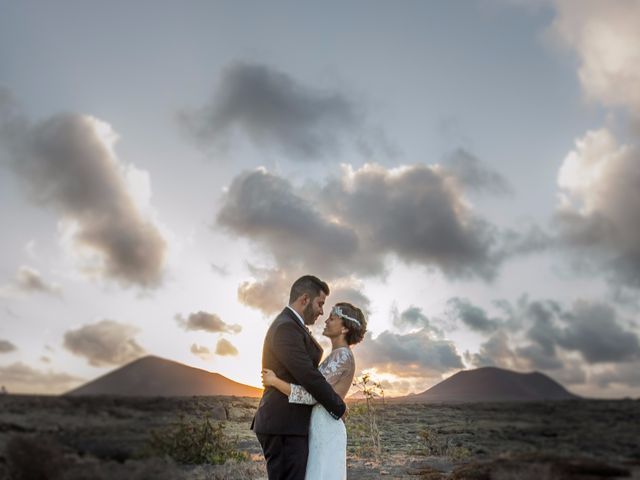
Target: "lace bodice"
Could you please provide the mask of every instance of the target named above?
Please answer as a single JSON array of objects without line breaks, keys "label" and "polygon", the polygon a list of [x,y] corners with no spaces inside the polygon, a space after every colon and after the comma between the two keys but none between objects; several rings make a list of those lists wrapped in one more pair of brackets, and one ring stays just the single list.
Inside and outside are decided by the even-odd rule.
[{"label": "lace bodice", "polygon": [[[340,397],[344,399],[352,383],[355,371],[355,361],[351,350],[347,347],[338,347],[330,353],[320,365],[319,370]],[[289,398],[289,403],[306,404],[311,405],[317,402],[301,385],[291,384],[291,391]]]}]

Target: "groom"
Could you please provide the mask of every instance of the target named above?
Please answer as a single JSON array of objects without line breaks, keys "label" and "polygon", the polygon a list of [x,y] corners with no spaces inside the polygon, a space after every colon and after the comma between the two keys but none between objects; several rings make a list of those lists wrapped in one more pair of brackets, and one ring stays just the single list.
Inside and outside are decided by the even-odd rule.
[{"label": "groom", "polygon": [[[262,361],[262,368],[272,369],[277,376],[287,382],[303,386],[336,420],[341,419],[347,407],[317,369],[323,350],[307,329],[306,325],[313,325],[318,317],[323,314],[323,306],[330,287],[315,276],[307,275],[295,281],[291,287],[289,304],[275,319],[268,330],[264,341]],[[312,405],[290,404],[286,396],[273,387],[266,387],[251,426],[261,444],[267,464],[268,479],[304,480],[308,453],[308,437]]]}]

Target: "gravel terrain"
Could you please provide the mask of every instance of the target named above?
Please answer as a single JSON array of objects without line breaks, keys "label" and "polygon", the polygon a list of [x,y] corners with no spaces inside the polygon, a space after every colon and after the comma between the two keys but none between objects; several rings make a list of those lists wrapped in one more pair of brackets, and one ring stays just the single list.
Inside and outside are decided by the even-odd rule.
[{"label": "gravel terrain", "polygon": [[[363,404],[351,404],[347,425],[349,433],[348,476],[354,479],[396,478],[401,479],[472,479],[476,480],[640,478],[640,400],[604,401],[571,401],[535,403],[421,404],[375,404],[375,418],[379,432],[380,452],[376,452],[369,428],[371,418]],[[0,478],[9,478],[9,468],[24,460],[26,468],[39,469],[38,459],[46,464],[47,478],[100,480],[109,478],[156,479],[250,479],[267,478],[260,447],[249,427],[258,399],[230,397],[154,398],[96,397],[56,397],[5,395],[0,398]],[[248,460],[224,465],[180,465],[168,459],[142,455],[152,432],[167,428],[182,418],[200,421],[206,416],[225,425],[224,434],[248,455]],[[28,439],[22,451],[8,452],[7,445],[15,438]]]}]

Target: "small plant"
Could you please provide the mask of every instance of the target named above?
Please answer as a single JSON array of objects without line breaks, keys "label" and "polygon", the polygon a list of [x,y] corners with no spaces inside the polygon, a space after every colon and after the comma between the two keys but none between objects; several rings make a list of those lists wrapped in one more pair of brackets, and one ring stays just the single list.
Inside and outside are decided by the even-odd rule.
[{"label": "small plant", "polygon": [[203,421],[193,420],[189,421],[181,417],[177,423],[168,428],[152,432],[145,451],[145,455],[165,455],[182,464],[224,464],[227,460],[244,461],[248,459],[248,454],[237,449],[237,440],[231,440],[224,433],[225,423],[221,422],[214,424],[207,415]]},{"label": "small plant", "polygon": [[350,410],[348,418],[349,435],[354,441],[361,451],[366,450],[367,443],[377,460],[381,460],[382,450],[380,432],[378,426],[377,414],[374,400],[381,398],[384,406],[384,390],[380,383],[372,379],[371,374],[367,373],[354,380],[353,385],[360,390],[365,400],[364,404],[356,404]]},{"label": "small plant", "polygon": [[462,461],[468,458],[471,452],[465,447],[453,443],[452,439],[440,434],[435,430],[431,428],[425,427],[417,433],[422,442],[422,449],[427,455],[443,457],[446,457],[454,461]]}]

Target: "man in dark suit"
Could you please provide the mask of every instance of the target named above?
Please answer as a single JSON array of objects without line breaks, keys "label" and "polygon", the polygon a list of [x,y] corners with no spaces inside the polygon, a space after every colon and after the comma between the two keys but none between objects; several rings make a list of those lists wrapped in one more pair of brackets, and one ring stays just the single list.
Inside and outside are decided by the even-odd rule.
[{"label": "man in dark suit", "polygon": [[[308,275],[297,279],[291,287],[289,304],[276,318],[267,331],[263,347],[262,368],[273,370],[278,377],[287,382],[301,385],[338,421],[345,413],[346,405],[317,369],[323,350],[307,329],[306,325],[313,325],[318,317],[323,314],[323,306],[329,291],[328,285],[316,277]],[[290,404],[286,396],[273,387],[266,387],[251,426],[261,444],[267,464],[269,480],[304,480],[307,462],[309,425],[312,405]]]}]

